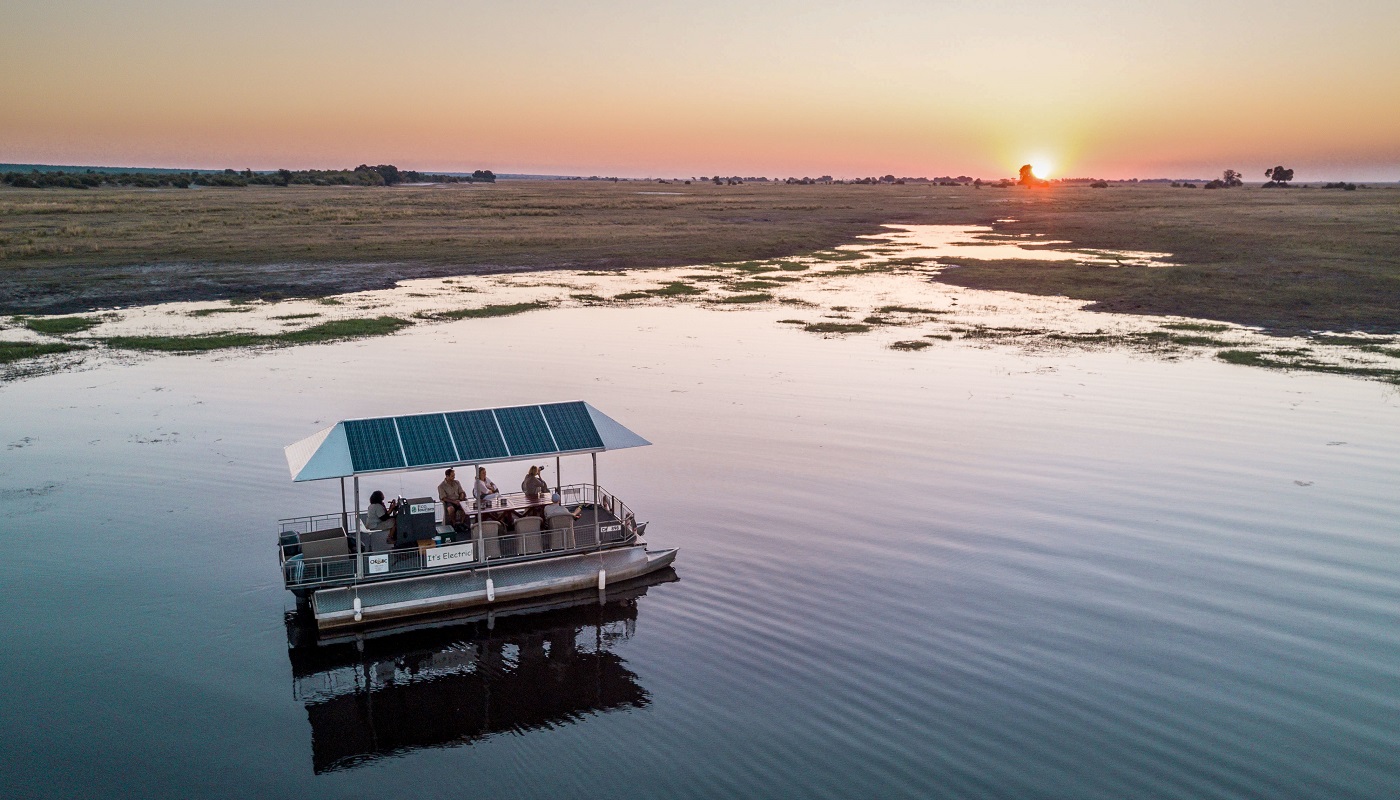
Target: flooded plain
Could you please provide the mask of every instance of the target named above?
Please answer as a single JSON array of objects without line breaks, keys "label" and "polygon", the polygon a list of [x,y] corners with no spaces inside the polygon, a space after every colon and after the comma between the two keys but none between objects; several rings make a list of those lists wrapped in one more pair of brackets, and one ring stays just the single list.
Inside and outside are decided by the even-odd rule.
[{"label": "flooded plain", "polygon": [[[1288,348],[1250,329],[1085,313],[1074,303],[929,284],[899,230],[849,256],[768,264],[611,275],[548,274],[409,283],[394,291],[197,316],[210,303],[123,310],[77,336],[184,336],[225,332],[232,316],[254,333],[353,311],[423,317],[394,335],[319,344],[172,355],[97,346],[63,368],[0,383],[0,510],[9,556],[0,560],[0,665],[9,683],[0,703],[0,781],[18,796],[358,797],[569,796],[657,797],[1386,797],[1400,792],[1400,457],[1400,390],[1384,382],[1313,372],[1252,369],[1215,357],[1226,346],[1262,352]],[[636,509],[656,547],[681,547],[673,576],[563,608],[330,647],[289,649],[291,597],[281,586],[274,547],[277,518],[339,510],[335,486],[290,484],[281,448],[341,418],[584,399],[655,442],[600,458],[600,482]],[[1167,254],[1078,253],[1106,268],[1150,269]],[[428,494],[437,477],[406,474],[365,487]],[[453,309],[543,303],[510,315],[452,318]],[[585,476],[587,460],[564,460],[563,481]],[[525,467],[492,469],[504,486]],[[1304,340],[1314,355],[1343,344]],[[939,244],[977,252],[1006,244]],[[1390,359],[1347,349],[1342,358]]]}]

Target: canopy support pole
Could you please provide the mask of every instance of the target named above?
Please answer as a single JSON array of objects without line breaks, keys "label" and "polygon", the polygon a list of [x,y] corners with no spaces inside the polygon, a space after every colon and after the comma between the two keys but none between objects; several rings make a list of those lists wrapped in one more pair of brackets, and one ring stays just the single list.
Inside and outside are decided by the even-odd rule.
[{"label": "canopy support pole", "polygon": [[342,476],[339,480],[340,486],[340,492],[342,503],[342,527],[348,532],[349,528],[345,480]]},{"label": "canopy support pole", "polygon": [[561,457],[556,456],[556,482],[555,491],[561,495],[560,500],[561,506],[563,502],[562,487],[561,464]]},{"label": "canopy support pole", "polygon": [[353,477],[353,485],[355,508],[356,513],[355,520],[356,561],[355,574],[357,581],[360,576],[361,569],[360,565],[362,560],[361,553],[361,539],[358,521],[360,510],[360,488],[359,475]]},{"label": "canopy support pole", "polygon": [[600,502],[597,474],[597,452],[591,453],[592,467],[593,501],[593,513],[594,535],[597,547],[601,548],[601,537],[599,531],[599,514],[598,510]]}]

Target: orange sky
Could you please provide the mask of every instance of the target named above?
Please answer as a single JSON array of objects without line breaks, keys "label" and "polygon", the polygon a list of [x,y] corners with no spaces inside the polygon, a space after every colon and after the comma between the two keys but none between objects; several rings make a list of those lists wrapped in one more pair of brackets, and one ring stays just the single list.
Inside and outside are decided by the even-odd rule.
[{"label": "orange sky", "polygon": [[0,7],[0,162],[243,168],[337,168],[378,161],[416,169],[642,176],[751,175],[1011,175],[1028,160],[1052,164],[1052,176],[1201,177],[1235,167],[1256,180],[1275,162],[1294,167],[1300,179],[1400,180],[1400,2],[1175,2],[1147,9],[1126,2],[967,1],[706,3],[414,2],[176,0],[114,3],[12,0]]}]

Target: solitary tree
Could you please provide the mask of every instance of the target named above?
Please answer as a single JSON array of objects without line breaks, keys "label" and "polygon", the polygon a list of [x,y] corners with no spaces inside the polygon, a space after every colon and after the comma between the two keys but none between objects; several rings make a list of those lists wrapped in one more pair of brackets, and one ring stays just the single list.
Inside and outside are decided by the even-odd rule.
[{"label": "solitary tree", "polygon": [[1243,185],[1242,177],[1240,173],[1232,169],[1225,169],[1222,175],[1222,181],[1226,187],[1238,187]]},{"label": "solitary tree", "polygon": [[1285,168],[1281,165],[1265,170],[1266,177],[1270,178],[1271,182],[1280,186],[1284,186],[1294,178],[1294,170]]}]

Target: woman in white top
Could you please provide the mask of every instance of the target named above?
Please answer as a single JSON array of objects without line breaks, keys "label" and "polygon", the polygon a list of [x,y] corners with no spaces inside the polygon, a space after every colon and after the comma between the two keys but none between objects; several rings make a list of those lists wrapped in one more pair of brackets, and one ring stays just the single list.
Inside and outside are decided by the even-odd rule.
[{"label": "woman in white top", "polygon": [[388,531],[388,540],[391,545],[395,544],[396,522],[394,514],[398,502],[394,501],[385,504],[383,492],[376,490],[370,496],[366,524],[367,528],[374,531],[383,530]]},{"label": "woman in white top", "polygon": [[[478,509],[485,509],[499,494],[499,488],[488,478],[485,467],[479,467],[474,486],[473,494],[477,502]],[[495,512],[483,512],[482,517],[499,522],[504,528],[509,529],[516,518],[516,514],[510,510],[503,509]]]}]

